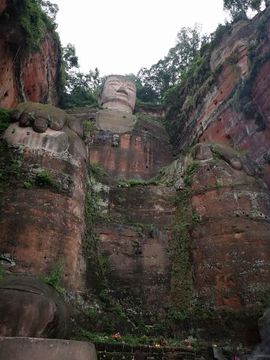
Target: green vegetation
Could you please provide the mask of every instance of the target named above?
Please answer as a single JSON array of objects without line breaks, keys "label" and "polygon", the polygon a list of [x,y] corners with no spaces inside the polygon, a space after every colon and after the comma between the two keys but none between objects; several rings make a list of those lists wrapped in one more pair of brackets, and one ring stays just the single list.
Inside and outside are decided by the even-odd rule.
[{"label": "green vegetation", "polygon": [[72,44],[68,44],[67,47],[62,48],[62,80],[64,87],[64,89],[61,95],[61,106],[64,108],[70,108],[83,106],[87,106],[98,107],[98,99],[99,91],[101,84],[101,80],[98,69],[91,70],[87,73],[81,72],[79,66],[78,59],[75,48]]},{"label": "green vegetation", "polygon": [[242,18],[247,18],[246,14],[249,9],[259,12],[263,3],[267,6],[269,5],[269,1],[268,0],[262,1],[264,0],[223,0],[224,9],[228,11],[231,15],[233,19],[234,20],[238,20]]},{"label": "green vegetation", "polygon": [[169,320],[178,321],[184,320],[187,317],[191,310],[192,306],[191,302],[193,297],[193,285],[191,263],[191,249],[190,251],[191,238],[190,234],[192,227],[200,222],[199,216],[192,209],[190,201],[191,193],[192,180],[198,166],[198,162],[192,161],[186,167],[184,178],[185,189],[179,191],[176,200],[176,212],[175,221],[172,227],[172,239],[170,249],[170,253],[172,266],[171,279],[171,292],[172,306],[168,314]]},{"label": "green vegetation", "polygon": [[160,60],[149,68],[143,68],[138,72],[136,81],[135,82],[138,89],[138,93],[137,95],[139,100],[146,102],[160,103],[164,95],[169,88],[177,84],[182,77],[190,63],[195,59],[198,53],[200,46],[204,41],[204,37],[201,37],[198,25],[193,28],[182,28],[177,35],[177,42],[175,46],[170,49],[166,57]]},{"label": "green vegetation", "polygon": [[166,339],[166,342],[162,336],[158,337],[152,337],[144,335],[139,336],[131,335],[126,335],[110,334],[112,335],[97,333],[93,333],[83,330],[82,330],[79,338],[86,339],[97,344],[104,343],[117,344],[121,343],[122,344],[126,344],[131,346],[150,345],[157,345],[164,344],[173,346],[178,345],[182,345],[180,340],[176,341],[175,339]]},{"label": "green vegetation", "polygon": [[101,255],[98,248],[99,239],[95,232],[94,227],[97,220],[100,216],[100,205],[99,207],[100,200],[98,192],[94,188],[96,181],[95,179],[105,174],[103,169],[97,164],[92,163],[88,169],[88,185],[86,194],[85,205],[85,217],[86,227],[84,243],[84,252],[87,262],[89,278],[92,284],[98,295],[100,295],[107,287],[107,282],[106,275],[109,270],[108,265],[109,265],[108,261],[106,257]]},{"label": "green vegetation", "polygon": [[1,109],[0,107],[0,137],[8,127],[10,124],[11,120],[11,116],[12,112],[11,111],[6,109]]},{"label": "green vegetation", "polygon": [[38,186],[45,187],[57,187],[57,183],[53,175],[48,170],[42,169],[41,171],[37,173],[36,178],[36,183]]},{"label": "green vegetation", "polygon": [[153,178],[148,180],[136,179],[122,179],[118,180],[118,186],[121,187],[127,187],[140,186],[157,185],[160,183],[154,178]]},{"label": "green vegetation", "polygon": [[185,314],[189,309],[192,296],[192,278],[190,254],[190,244],[191,240],[190,235],[190,231],[192,224],[192,211],[189,202],[189,194],[188,190],[181,191],[176,200],[176,204],[177,208],[175,222],[172,228],[172,240],[170,246],[170,254],[172,266],[171,275],[171,290],[172,308],[175,314],[178,314],[179,319],[185,318]]},{"label": "green vegetation", "polygon": [[196,171],[198,167],[198,162],[194,161],[192,161],[187,165],[184,176],[184,183],[186,187],[191,187],[192,183],[193,176]]},{"label": "green vegetation", "polygon": [[164,118],[153,116],[148,114],[144,112],[137,112],[136,115],[137,121],[135,126],[135,130],[138,126],[145,124],[152,124],[158,126],[163,126]]},{"label": "green vegetation", "polygon": [[36,50],[38,49],[43,36],[45,27],[44,16],[40,6],[35,0],[23,0],[19,2],[17,10],[17,14],[20,26],[21,26],[24,32],[26,41],[25,42],[26,46],[32,50]]},{"label": "green vegetation", "polygon": [[64,289],[60,284],[61,284],[62,270],[63,266],[63,262],[61,261],[60,261],[54,265],[48,276],[44,277],[43,279],[45,283],[55,288],[58,292],[63,293]]},{"label": "green vegetation", "polygon": [[18,186],[23,186],[23,184],[28,178],[28,172],[23,165],[22,156],[17,152],[11,151],[5,141],[0,140],[0,195],[5,193],[6,189],[11,188]]},{"label": "green vegetation", "polygon": [[56,26],[54,21],[56,13],[58,9],[56,5],[52,4],[48,1],[32,0],[21,0],[15,2],[17,3],[8,8],[2,21],[9,21],[9,19],[14,19],[18,23],[22,30],[24,37],[24,41],[20,42],[28,49],[33,50],[38,50],[40,43],[44,36],[46,28],[47,29],[54,33]]},{"label": "green vegetation", "polygon": [[86,139],[92,135],[93,134],[95,125],[93,121],[88,120],[84,120],[86,121],[83,121],[83,133],[84,139]]},{"label": "green vegetation", "polygon": [[108,175],[104,169],[100,164],[93,162],[88,166],[88,171],[90,176],[96,178],[94,179],[98,179]]}]

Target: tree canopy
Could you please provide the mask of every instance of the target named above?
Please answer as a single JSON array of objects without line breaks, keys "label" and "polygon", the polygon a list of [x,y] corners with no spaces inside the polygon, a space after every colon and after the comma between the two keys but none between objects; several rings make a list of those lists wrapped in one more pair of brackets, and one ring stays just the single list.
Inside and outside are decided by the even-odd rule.
[{"label": "tree canopy", "polygon": [[250,9],[259,12],[261,9],[263,5],[268,6],[270,2],[269,0],[225,0],[223,1],[224,9],[228,11],[229,11],[233,19],[235,19],[241,17],[246,16],[247,11]]},{"label": "tree canopy", "polygon": [[77,106],[98,105],[97,100],[101,83],[101,80],[98,68],[91,70],[87,73],[80,71],[78,59],[74,45],[69,44],[62,49],[62,55],[64,71],[64,85],[65,89],[62,95],[61,104],[64,108],[69,108]]},{"label": "tree canopy", "polygon": [[170,49],[167,55],[149,68],[150,69],[144,68],[140,69],[137,75],[137,79],[136,83],[137,87],[137,96],[139,100],[150,102],[160,102],[167,90],[178,82],[186,71],[188,66],[196,57],[202,43],[205,39],[200,33],[200,29],[197,24],[194,28],[186,27],[182,28],[177,35],[176,45]]}]

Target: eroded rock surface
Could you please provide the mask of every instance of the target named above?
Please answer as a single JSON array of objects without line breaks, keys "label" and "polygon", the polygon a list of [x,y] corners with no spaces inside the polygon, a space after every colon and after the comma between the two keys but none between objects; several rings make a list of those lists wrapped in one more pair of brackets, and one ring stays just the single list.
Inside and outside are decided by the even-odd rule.
[{"label": "eroded rock surface", "polygon": [[[196,225],[192,233],[192,251],[194,271],[195,288],[199,298],[206,304],[221,308],[239,309],[256,305],[263,300],[269,290],[270,264],[269,260],[270,256],[268,242],[270,231],[270,198],[267,186],[258,176],[253,162],[232,149],[218,145],[198,145],[195,157],[198,166],[193,177],[192,194],[191,200],[193,209],[200,219],[200,223]],[[253,174],[249,173],[253,165]]]},{"label": "eroded rock surface", "polygon": [[[19,116],[31,114],[31,126],[23,127],[17,122],[10,125],[5,134],[5,138],[14,151],[21,154],[27,175],[23,186],[7,190],[3,196],[0,225],[2,236],[0,248],[0,254],[12,254],[14,265],[9,271],[42,275],[48,274],[57,264],[62,266],[61,271],[62,281],[70,288],[84,287],[83,279],[85,271],[84,261],[82,255],[82,242],[84,231],[84,204],[86,180],[86,148],[81,138],[65,124],[65,113],[59,109],[39,104],[24,104],[28,109]],[[34,124],[37,119],[44,119],[48,125],[54,128],[61,123],[61,131],[49,129],[42,133],[36,132]],[[22,107],[18,106],[17,114]]]},{"label": "eroded rock surface", "polygon": [[176,191],[165,186],[137,186],[129,188],[112,187],[107,196],[107,216],[110,220],[109,224],[97,222],[96,232],[99,237],[100,254],[108,259],[108,277],[110,285],[115,297],[121,299],[126,306],[138,311],[138,316],[144,315],[152,322],[163,316],[170,300],[170,258],[169,251],[171,236],[171,226],[175,212],[174,201]]},{"label": "eroded rock surface", "polygon": [[125,133],[119,133],[116,129],[111,131],[97,130],[94,134],[92,142],[90,146],[90,162],[102,165],[106,171],[115,177],[130,179],[135,178],[147,180],[155,176],[162,167],[168,164],[172,161],[172,157],[168,141],[167,135],[163,126],[157,121],[142,120],[138,120],[134,126],[133,124],[133,129],[128,129],[125,124]]},{"label": "eroded rock surface", "polygon": [[69,314],[63,300],[54,288],[35,278],[29,277],[15,276],[17,277],[7,277],[0,283],[0,336],[9,337],[38,337],[61,338],[67,337],[69,330]]},{"label": "eroded rock surface", "polygon": [[[209,65],[210,76],[198,86],[199,90],[187,96],[182,107],[177,108],[181,94],[175,98],[175,103],[170,105],[167,110],[170,123],[174,124],[171,134],[175,145],[179,150],[197,142],[212,142],[221,143],[249,153],[250,157],[264,168],[265,175],[264,180],[269,185],[270,166],[268,162],[269,142],[269,84],[269,42],[270,29],[269,24],[270,9],[268,6],[265,11],[249,21],[242,21],[235,23],[225,30],[220,41],[217,42],[210,54],[210,59],[205,63]],[[183,109],[186,114],[184,123],[177,120]],[[189,107],[188,102],[192,96],[194,105]],[[173,114],[172,109],[177,109]]]},{"label": "eroded rock surface", "polygon": [[27,338],[15,338],[0,338],[0,357],[7,360],[27,360],[31,358],[33,360],[45,360],[49,359],[54,360],[96,360],[97,358],[94,345],[88,342],[49,339]]},{"label": "eroded rock surface", "polygon": [[45,31],[38,49],[33,50],[27,49],[25,35],[23,30],[18,22],[18,19],[14,19],[14,9],[18,6],[15,1],[0,1],[0,12],[1,16],[0,25],[1,36],[0,45],[0,107],[9,108],[14,108],[20,101],[31,101],[45,103],[57,104],[59,100],[59,91],[58,87],[60,72],[60,46],[49,30]]}]

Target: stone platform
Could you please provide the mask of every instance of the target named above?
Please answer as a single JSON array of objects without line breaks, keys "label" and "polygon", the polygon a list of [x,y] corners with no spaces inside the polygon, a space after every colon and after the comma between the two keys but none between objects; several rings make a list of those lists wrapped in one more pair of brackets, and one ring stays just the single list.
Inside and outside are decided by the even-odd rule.
[{"label": "stone platform", "polygon": [[33,338],[21,338],[15,337],[13,338],[0,338],[0,359],[3,360],[75,360],[96,360],[97,358],[94,344],[85,342],[53,339]]}]

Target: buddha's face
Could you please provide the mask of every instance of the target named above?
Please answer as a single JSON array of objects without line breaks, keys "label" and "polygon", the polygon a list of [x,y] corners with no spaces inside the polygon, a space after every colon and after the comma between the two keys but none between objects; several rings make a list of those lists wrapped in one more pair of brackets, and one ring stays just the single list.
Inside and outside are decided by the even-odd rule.
[{"label": "buddha's face", "polygon": [[127,112],[132,113],[134,109],[136,100],[136,87],[132,82],[121,76],[111,76],[107,78],[107,79],[104,85],[103,90],[101,96],[101,104],[106,108],[110,109],[114,109]]}]

